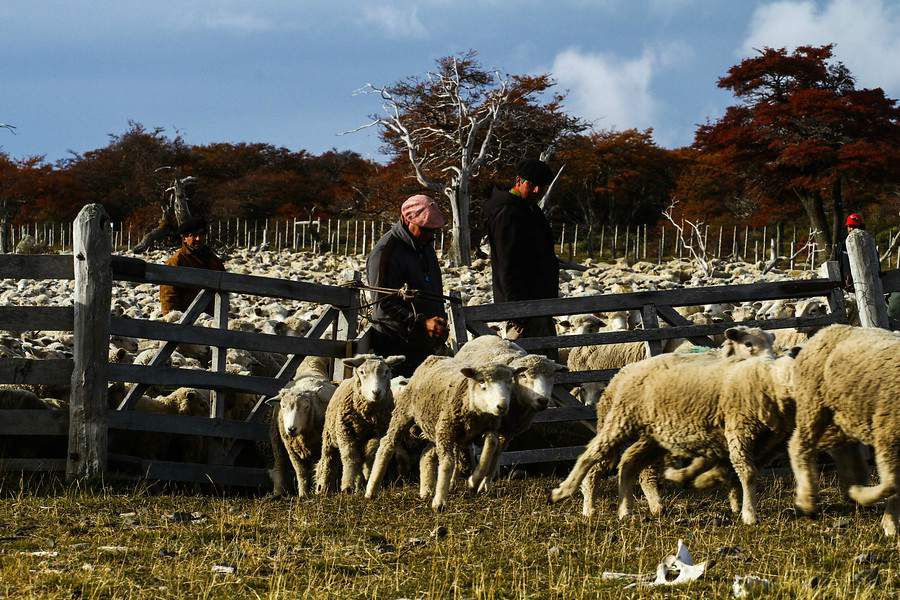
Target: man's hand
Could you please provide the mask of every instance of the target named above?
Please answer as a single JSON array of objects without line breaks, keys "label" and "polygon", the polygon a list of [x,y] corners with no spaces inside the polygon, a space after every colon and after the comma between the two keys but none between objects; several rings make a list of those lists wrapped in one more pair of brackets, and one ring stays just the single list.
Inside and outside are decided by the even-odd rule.
[{"label": "man's hand", "polygon": [[446,319],[440,316],[436,316],[425,320],[424,324],[426,335],[431,338],[446,338],[448,334],[448,327]]}]

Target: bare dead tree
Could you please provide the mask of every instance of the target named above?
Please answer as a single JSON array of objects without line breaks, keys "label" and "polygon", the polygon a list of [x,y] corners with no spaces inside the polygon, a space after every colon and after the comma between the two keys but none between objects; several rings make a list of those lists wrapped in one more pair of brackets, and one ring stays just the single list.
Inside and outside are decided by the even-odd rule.
[{"label": "bare dead tree", "polygon": [[2,198],[0,201],[0,253],[13,252],[9,238],[10,222],[20,208],[26,202],[18,198]]},{"label": "bare dead tree", "polygon": [[[791,256],[773,256],[763,269],[762,274],[764,275],[777,266],[780,262],[785,261],[792,262],[800,255],[806,251],[814,253],[820,253],[826,251],[823,249],[818,249],[817,236],[821,233],[817,230],[812,230],[805,244],[794,252]],[[774,245],[771,253],[774,255]]]},{"label": "bare dead tree", "polygon": [[194,176],[179,177],[175,168],[170,166],[157,168],[154,173],[170,171],[176,171],[170,186],[163,191],[161,205],[162,215],[156,228],[145,235],[141,241],[134,247],[134,253],[140,253],[146,251],[155,243],[173,237],[177,238],[178,227],[183,223],[191,218],[191,213],[186,191],[186,187],[197,180]]},{"label": "bare dead tree", "polygon": [[13,135],[16,135],[16,131],[17,127],[11,124],[1,123],[0,124],[0,128],[6,129],[10,131]]},{"label": "bare dead tree", "polygon": [[[709,276],[712,272],[712,261],[708,258],[706,245],[703,233],[704,222],[700,221],[696,223],[684,218],[681,225],[675,219],[673,215],[678,201],[674,200],[662,214],[674,227],[682,245],[686,249],[703,276]],[[687,239],[684,238],[687,229]]]}]

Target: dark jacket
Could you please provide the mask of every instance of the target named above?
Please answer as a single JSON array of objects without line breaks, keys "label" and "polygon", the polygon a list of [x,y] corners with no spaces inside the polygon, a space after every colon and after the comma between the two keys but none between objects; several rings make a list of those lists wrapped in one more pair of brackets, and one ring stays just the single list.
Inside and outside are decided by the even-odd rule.
[{"label": "dark jacket", "polygon": [[[176,253],[166,261],[166,265],[173,266],[199,268],[221,271],[226,271],[223,263],[207,245],[195,251],[183,244]],[[166,314],[172,310],[185,311],[199,292],[200,288],[182,286],[160,285],[160,300],[162,313]],[[212,302],[204,311],[209,313],[212,309]]]},{"label": "dark jacket", "polygon": [[502,189],[495,189],[490,200],[485,204],[486,230],[489,241],[493,275],[493,302],[501,302],[559,297],[559,263],[555,254],[552,230],[542,211],[536,203],[522,198]]},{"label": "dark jacket", "polygon": [[[443,290],[440,268],[435,251],[431,244],[418,243],[401,223],[397,222],[376,244],[367,260],[367,277],[370,285],[397,289],[406,284],[412,289],[428,291],[442,296]],[[413,337],[424,337],[424,320],[436,316],[446,317],[443,300],[418,297],[411,303],[394,296],[375,293],[373,300],[387,297],[373,306],[373,327],[381,333],[400,340],[408,341]]]}]

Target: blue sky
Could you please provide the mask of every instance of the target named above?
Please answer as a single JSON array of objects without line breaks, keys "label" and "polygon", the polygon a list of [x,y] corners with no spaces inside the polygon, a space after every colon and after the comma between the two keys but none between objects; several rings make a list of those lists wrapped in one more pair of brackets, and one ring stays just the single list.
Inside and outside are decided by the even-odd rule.
[{"label": "blue sky", "polygon": [[603,128],[654,127],[659,143],[671,147],[690,143],[696,124],[720,115],[731,99],[714,84],[727,68],[759,47],[837,42],[837,57],[846,62],[863,86],[881,86],[895,99],[900,93],[900,0],[481,0],[374,0],[365,2],[305,0],[89,0],[0,0],[0,121],[18,126],[18,136],[0,128],[0,149],[18,157],[43,153],[50,161],[106,144],[107,133],[124,131],[129,119],[182,132],[188,143],[258,141],[319,152],[336,146],[379,159],[375,133],[338,134],[361,124],[379,107],[374,98],[352,94],[367,82],[386,83],[430,69],[436,57],[475,48],[485,65],[511,73],[551,72],[568,93],[567,109]]}]

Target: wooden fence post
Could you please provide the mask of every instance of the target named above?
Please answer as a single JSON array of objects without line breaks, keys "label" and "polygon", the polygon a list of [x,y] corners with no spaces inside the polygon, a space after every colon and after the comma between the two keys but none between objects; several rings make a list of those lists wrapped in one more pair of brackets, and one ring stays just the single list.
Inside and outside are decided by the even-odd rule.
[{"label": "wooden fence post", "polygon": [[108,358],[112,280],[111,261],[111,243],[109,235],[109,217],[100,204],[85,205],[79,213],[74,224],[73,253],[75,289],[74,296],[74,366],[71,381],[69,435],[66,471],[68,480],[104,475],[107,458],[107,379],[106,370]]},{"label": "wooden fence post", "polygon": [[[352,295],[349,306],[341,308],[340,316],[336,319],[333,331],[334,340],[345,340],[347,344],[347,350],[345,356],[349,358],[353,356],[352,347],[352,342],[357,336],[360,305],[359,293]],[[335,359],[333,369],[333,377],[335,381],[340,381],[352,375],[352,368],[344,365],[343,360]],[[349,281],[360,283],[362,279],[361,273],[353,271]]]},{"label": "wooden fence post", "polygon": [[889,321],[880,273],[880,260],[872,234],[865,230],[855,229],[847,237],[846,244],[853,281],[854,292],[856,297],[861,325],[865,327],[872,327],[889,328]]},{"label": "wooden fence post", "polygon": [[448,294],[457,301],[450,301],[450,320],[451,330],[453,334],[451,345],[454,352],[458,352],[461,347],[468,341],[468,335],[460,292],[452,289]]}]

